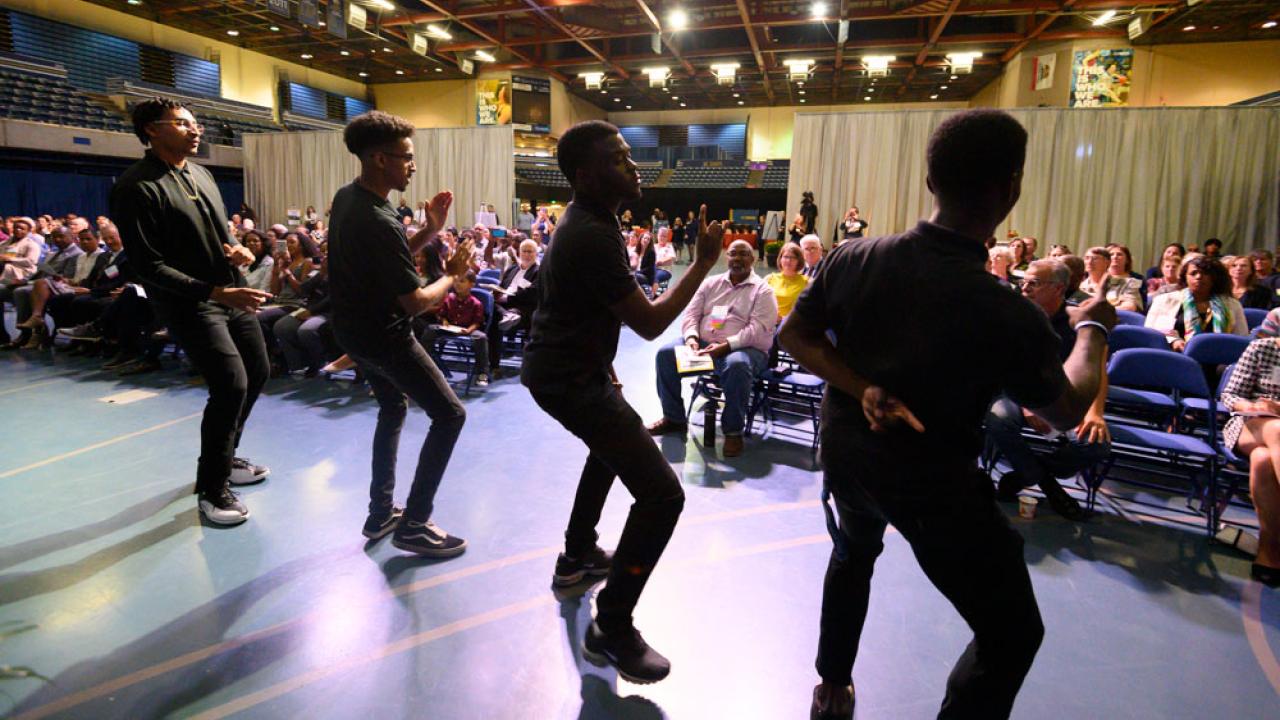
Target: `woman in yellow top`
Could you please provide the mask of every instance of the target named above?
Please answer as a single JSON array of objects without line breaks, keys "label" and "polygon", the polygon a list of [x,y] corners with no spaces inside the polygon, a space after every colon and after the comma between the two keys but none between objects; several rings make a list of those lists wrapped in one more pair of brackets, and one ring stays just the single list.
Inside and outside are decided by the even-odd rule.
[{"label": "woman in yellow top", "polygon": [[809,279],[801,273],[804,263],[800,245],[788,241],[780,251],[777,262],[779,270],[766,276],[765,281],[773,290],[777,302],[780,321],[790,313],[799,295],[808,284]]}]

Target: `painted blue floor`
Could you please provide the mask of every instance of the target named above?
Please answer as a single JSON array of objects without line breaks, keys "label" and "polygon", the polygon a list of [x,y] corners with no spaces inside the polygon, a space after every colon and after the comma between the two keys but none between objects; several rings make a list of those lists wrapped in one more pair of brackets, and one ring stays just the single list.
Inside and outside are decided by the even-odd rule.
[{"label": "painted blue floor", "polygon": [[[687,441],[664,438],[662,447],[684,480],[688,497],[682,522],[638,609],[637,625],[675,665],[669,680],[637,687],[583,661],[577,648],[589,617],[592,593],[557,596],[549,579],[584,453],[577,441],[539,411],[515,378],[467,398],[468,420],[437,501],[437,522],[470,541],[466,555],[447,562],[418,561],[361,537],[375,405],[365,392],[342,382],[273,380],[257,406],[241,450],[274,471],[266,483],[243,492],[253,518],[234,530],[201,526],[190,494],[205,390],[178,368],[127,382],[96,370],[97,361],[28,351],[0,356],[0,664],[30,668],[44,678],[0,679],[0,713],[15,717],[144,718],[148,717],[545,719],[564,718],[807,718],[822,574],[829,551],[812,457],[804,440],[749,439],[746,456],[726,462],[693,431]],[[1158,522],[1110,502],[1105,513],[1080,526],[1044,512],[1034,520],[1017,519],[1047,629],[1046,640],[1014,710],[1019,718],[1280,718],[1280,594],[1248,581],[1248,560],[1206,543],[1199,526]],[[922,575],[901,537],[891,534],[875,575],[871,609],[856,672],[860,719],[933,717],[951,665],[969,638],[967,627]],[[633,403],[647,420],[659,416],[652,361],[657,347],[624,330],[617,368]],[[427,423],[415,412],[404,432],[400,476],[407,483]],[[601,530],[607,545],[618,537],[629,502],[620,486],[607,506]],[[128,404],[101,403],[104,397],[137,388],[157,394]]]}]

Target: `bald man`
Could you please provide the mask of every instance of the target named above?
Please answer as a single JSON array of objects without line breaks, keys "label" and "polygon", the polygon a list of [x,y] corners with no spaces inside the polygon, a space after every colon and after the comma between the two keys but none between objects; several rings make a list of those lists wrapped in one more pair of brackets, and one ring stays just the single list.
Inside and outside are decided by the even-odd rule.
[{"label": "bald man", "polygon": [[745,417],[754,380],[766,366],[777,321],[777,303],[773,291],[754,271],[755,254],[747,241],[737,240],[729,246],[727,254],[728,272],[707,278],[700,286],[683,314],[681,339],[659,351],[656,359],[657,387],[663,410],[663,417],[648,427],[652,435],[687,432],[687,419],[681,394],[682,386],[675,359],[676,348],[683,346],[712,359],[725,396],[722,417],[725,457],[736,457],[742,453]]},{"label": "bald man", "polygon": [[521,327],[528,329],[533,312],[537,308],[538,296],[537,280],[538,274],[538,255],[539,245],[535,240],[525,239],[519,245],[517,263],[508,267],[503,273],[498,285],[502,289],[493,293],[498,307],[491,313],[486,333],[490,340],[488,346],[490,377],[496,379],[500,377],[500,362],[504,335]]}]

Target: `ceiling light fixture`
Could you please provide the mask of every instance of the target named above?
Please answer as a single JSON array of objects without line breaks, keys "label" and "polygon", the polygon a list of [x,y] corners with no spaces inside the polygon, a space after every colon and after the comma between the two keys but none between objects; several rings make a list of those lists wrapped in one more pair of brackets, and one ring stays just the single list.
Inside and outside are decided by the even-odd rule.
[{"label": "ceiling light fixture", "polygon": [[671,96],[671,100],[676,101],[678,101],[680,97],[672,95],[674,96]]},{"label": "ceiling light fixture", "polygon": [[788,68],[789,79],[793,81],[802,82],[807,78],[814,61],[811,59],[788,59],[784,63]]},{"label": "ceiling light fixture", "polygon": [[712,65],[711,70],[716,77],[718,85],[731,86],[735,83],[735,72],[741,66],[737,63],[718,63]]},{"label": "ceiling light fixture", "polygon": [[951,77],[950,75],[950,80],[954,81],[958,79],[957,76],[953,75]]},{"label": "ceiling light fixture", "polygon": [[341,56],[350,56],[350,52],[346,50],[341,50],[340,53]]},{"label": "ceiling light fixture", "polygon": [[805,103],[806,101],[806,99],[804,98],[802,98],[798,101],[801,103]]},{"label": "ceiling light fixture", "polygon": [[632,107],[631,105],[627,105],[626,104],[625,109],[630,110],[632,109]]},{"label": "ceiling light fixture", "polygon": [[864,96],[864,101],[870,101],[873,99],[869,96]]},{"label": "ceiling light fixture", "polygon": [[673,32],[685,29],[688,25],[688,14],[682,9],[677,8],[668,15],[668,29]]},{"label": "ceiling light fixture", "polygon": [[601,89],[602,85],[602,81],[604,76],[604,72],[587,72],[579,75],[584,81],[586,90],[590,90]]},{"label": "ceiling light fixture", "polygon": [[364,71],[360,71],[358,74],[359,77],[368,77],[369,75],[368,73]]},{"label": "ceiling light fixture", "polygon": [[740,94],[738,93],[733,93],[733,97],[736,98],[740,97]]},{"label": "ceiling light fixture", "polygon": [[615,97],[611,99],[614,101],[612,102],[621,102],[620,98]]},{"label": "ceiling light fixture", "polygon": [[438,67],[437,67],[433,70],[438,73],[443,72],[442,68]]},{"label": "ceiling light fixture", "polygon": [[800,90],[799,89],[798,94],[803,95],[807,94],[806,93],[806,91],[802,90]]},{"label": "ceiling light fixture", "polygon": [[142,4],[142,0],[127,0],[127,4],[131,5],[132,6],[138,6]]},{"label": "ceiling light fixture", "polygon": [[393,52],[392,48],[383,46],[382,51],[385,53],[391,53]]},{"label": "ceiling light fixture", "polygon": [[876,78],[881,77],[887,77],[889,73],[889,65],[895,58],[894,56],[880,55],[869,55],[862,58],[868,77]]},{"label": "ceiling light fixture", "polygon": [[664,66],[662,67],[647,67],[642,69],[642,72],[649,77],[649,84],[651,88],[665,87],[667,79],[669,75],[669,69]]},{"label": "ceiling light fixture", "polygon": [[684,102],[680,103],[680,107],[685,107],[687,106],[686,103],[682,103]]},{"label": "ceiling light fixture", "polygon": [[487,51],[483,50],[477,50],[475,54],[475,58],[483,62],[496,62],[496,57]]},{"label": "ceiling light fixture", "polygon": [[269,28],[271,32],[279,32],[280,30],[281,29],[277,26],[273,25]]},{"label": "ceiling light fixture", "polygon": [[313,55],[308,53],[303,53],[300,57],[304,60],[309,60],[313,58]]},{"label": "ceiling light fixture", "polygon": [[811,8],[811,17],[814,19],[823,19],[826,15],[828,8],[825,2],[814,2]]},{"label": "ceiling light fixture", "polygon": [[236,37],[240,34],[238,30],[231,29],[226,31],[227,36]]},{"label": "ceiling light fixture", "polygon": [[1092,21],[1092,26],[1102,26],[1109,22],[1116,17],[1116,10],[1107,10]]},{"label": "ceiling light fixture", "polygon": [[744,105],[744,101],[739,100],[737,103],[739,106]]},{"label": "ceiling light fixture", "polygon": [[932,94],[930,97],[930,99],[932,99],[936,100],[939,96],[936,94]]},{"label": "ceiling light fixture", "polygon": [[396,8],[395,4],[388,0],[367,0],[368,4],[383,10],[390,11],[394,11]]},{"label": "ceiling light fixture", "polygon": [[399,75],[403,75],[405,74],[403,70],[399,69],[398,68],[395,72],[395,74]]},{"label": "ceiling light fixture", "polygon": [[939,89],[942,90],[947,90],[949,86],[947,85],[941,85]]},{"label": "ceiling light fixture", "polygon": [[968,74],[972,73],[973,64],[976,59],[983,55],[979,52],[959,52],[955,53],[948,53],[946,57],[951,67],[951,75],[957,75]]},{"label": "ceiling light fixture", "polygon": [[1261,26],[1262,29],[1271,29],[1277,27],[1277,21],[1272,20],[1270,21],[1264,22]]},{"label": "ceiling light fixture", "polygon": [[1197,27],[1194,25],[1187,25],[1182,28],[1182,31],[1186,32],[1190,31],[1194,31]]},{"label": "ceiling light fixture", "polygon": [[426,29],[428,34],[439,39],[449,40],[452,39],[452,35],[440,26],[435,24],[429,24]]}]

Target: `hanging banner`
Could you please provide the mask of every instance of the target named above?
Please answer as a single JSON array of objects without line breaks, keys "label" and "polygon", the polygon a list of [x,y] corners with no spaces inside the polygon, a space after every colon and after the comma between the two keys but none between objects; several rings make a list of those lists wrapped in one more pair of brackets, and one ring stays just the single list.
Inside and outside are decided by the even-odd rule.
[{"label": "hanging banner", "polygon": [[1071,107],[1118,107],[1127,106],[1130,87],[1133,58],[1133,50],[1126,48],[1075,52],[1072,70]]},{"label": "hanging banner", "polygon": [[1053,53],[1045,55],[1038,56],[1034,59],[1032,91],[1052,89],[1053,77],[1056,67],[1056,54]]},{"label": "hanging banner", "polygon": [[550,80],[543,78],[512,76],[512,121],[514,129],[526,132],[541,134],[550,134],[550,124],[551,104],[550,100],[551,88]]},{"label": "hanging banner", "polygon": [[345,0],[328,0],[327,11],[327,22],[326,29],[330,34],[343,39],[347,39],[347,32],[345,16],[346,8],[346,4]]},{"label": "hanging banner", "polygon": [[511,123],[512,110],[511,101],[511,86],[508,80],[495,79],[477,80],[477,125],[506,125]]},{"label": "hanging banner", "polygon": [[289,0],[268,0],[267,4],[270,11],[286,17],[291,17]]},{"label": "hanging banner", "polygon": [[317,4],[317,0],[299,0],[298,7],[298,19],[302,24],[313,27],[320,27],[320,23]]}]

